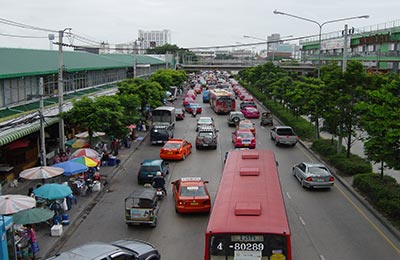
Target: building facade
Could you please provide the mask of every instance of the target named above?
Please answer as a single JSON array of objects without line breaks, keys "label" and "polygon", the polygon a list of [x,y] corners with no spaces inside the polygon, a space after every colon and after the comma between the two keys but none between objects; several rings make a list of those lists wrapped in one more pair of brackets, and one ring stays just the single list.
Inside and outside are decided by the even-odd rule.
[{"label": "building facade", "polygon": [[155,30],[149,31],[141,30],[140,29],[138,33],[140,41],[143,45],[143,49],[149,49],[161,46],[166,44],[170,44],[171,42],[171,34],[170,30],[165,29],[160,31]]},{"label": "building facade", "polygon": [[[332,62],[336,62],[340,67],[343,63],[343,60],[353,61],[360,61],[367,70],[373,72],[399,72],[400,62],[400,20],[359,28],[349,28],[347,32],[343,31],[328,33],[322,35],[321,46],[317,37],[311,37],[300,41],[301,58],[303,63],[318,65],[318,51],[321,50],[320,59],[322,65]],[[345,36],[347,33],[347,41],[345,44]],[[344,51],[346,47],[347,52]]]}]

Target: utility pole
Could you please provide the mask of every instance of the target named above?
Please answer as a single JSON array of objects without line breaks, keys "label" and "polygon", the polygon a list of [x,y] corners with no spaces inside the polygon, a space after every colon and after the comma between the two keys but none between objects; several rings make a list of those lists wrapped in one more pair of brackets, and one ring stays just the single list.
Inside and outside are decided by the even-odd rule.
[{"label": "utility pole", "polygon": [[64,125],[64,121],[62,117],[60,115],[62,114],[63,110],[63,101],[64,103],[63,96],[64,92],[63,79],[63,40],[64,32],[67,30],[71,30],[71,28],[65,28],[64,30],[60,30],[59,32],[58,53],[59,62],[58,67],[58,92],[59,114],[59,146],[60,152],[64,152],[65,150],[65,140]]},{"label": "utility pole", "polygon": [[136,54],[137,50],[137,40],[134,41],[133,57],[133,78],[136,78],[137,76],[137,55],[136,57],[137,53]]},{"label": "utility pole", "polygon": [[43,94],[44,96],[43,89],[43,78],[41,77],[39,81],[39,88],[40,106],[39,110],[40,122],[40,150],[41,166],[46,166],[46,156],[45,139],[45,135],[44,118],[43,113],[44,107]]},{"label": "utility pole", "polygon": [[344,44],[343,53],[342,70],[343,74],[346,71],[347,65],[348,47],[347,45],[348,41],[348,26],[349,25],[345,24],[344,33]]}]

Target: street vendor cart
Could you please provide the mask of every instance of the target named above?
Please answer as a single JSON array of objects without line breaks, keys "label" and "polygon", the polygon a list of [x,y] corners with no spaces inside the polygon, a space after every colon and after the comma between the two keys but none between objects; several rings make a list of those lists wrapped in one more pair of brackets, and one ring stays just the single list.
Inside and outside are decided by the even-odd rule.
[{"label": "street vendor cart", "polygon": [[156,190],[153,188],[144,188],[134,192],[125,198],[125,221],[127,225],[148,225],[152,227],[156,227],[159,208],[159,202],[157,198]]}]

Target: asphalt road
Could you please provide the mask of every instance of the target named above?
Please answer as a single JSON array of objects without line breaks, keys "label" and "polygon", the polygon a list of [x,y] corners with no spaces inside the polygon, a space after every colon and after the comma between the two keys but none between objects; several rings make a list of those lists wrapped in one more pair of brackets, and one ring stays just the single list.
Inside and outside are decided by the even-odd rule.
[{"label": "asphalt road", "polygon": [[[152,146],[147,140],[134,154],[121,172],[114,177],[110,185],[111,189],[93,209],[76,231],[64,245],[61,252],[89,241],[102,241],[109,242],[125,238],[146,240],[157,246],[164,260],[181,259],[190,259],[199,260],[204,258],[204,235],[209,215],[180,215],[175,212],[170,182],[181,177],[190,176],[199,176],[209,181],[208,187],[213,198],[217,190],[223,166],[224,153],[232,149],[231,134],[234,128],[228,127],[225,115],[216,115],[207,104],[202,104],[200,95],[197,100],[203,107],[202,116],[214,116],[219,131],[219,145],[217,150],[197,150],[193,147],[192,154],[184,161],[170,163],[171,170],[168,178],[168,196],[162,201],[157,228],[139,227],[128,227],[124,222],[124,198],[131,192],[139,187],[136,178],[140,162],[144,159],[159,158],[159,146]],[[309,260],[326,259],[344,260],[387,259],[400,259],[400,244],[371,213],[366,209],[339,182],[330,190],[313,190],[303,189],[291,173],[292,166],[302,161],[313,161],[317,160],[301,145],[294,147],[276,147],[270,139],[268,127],[260,127],[259,120],[254,120],[257,127],[257,148],[273,150],[279,163],[280,178],[292,234],[293,259]],[[185,120],[176,123],[175,138],[185,138],[194,144],[196,119],[187,114]]]}]

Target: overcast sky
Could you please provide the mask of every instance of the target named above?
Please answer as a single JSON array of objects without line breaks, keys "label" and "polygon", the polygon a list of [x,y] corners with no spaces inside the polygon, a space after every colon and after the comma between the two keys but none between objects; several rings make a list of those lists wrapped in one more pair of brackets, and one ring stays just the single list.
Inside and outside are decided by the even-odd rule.
[{"label": "overcast sky", "polygon": [[[318,0],[282,0],[278,1],[264,0],[107,0],[70,0],[66,1],[56,0],[0,0],[0,18],[34,26],[58,31],[67,28],[72,28],[72,32],[99,41],[104,41],[111,44],[129,42],[138,38],[138,30],[160,30],[167,29],[171,30],[172,43],[182,47],[188,47],[226,45],[234,44],[238,42],[247,43],[256,42],[256,40],[244,39],[243,34],[265,39],[267,35],[278,32],[282,36],[293,35],[293,37],[318,34],[318,25],[286,16],[273,14],[274,9],[313,20],[322,23],[326,21],[362,15],[369,15],[370,19],[358,19],[345,22],[334,23],[323,26],[323,33],[342,30],[345,23],[356,28],[380,24],[397,20],[400,26],[400,0],[336,0],[332,1]],[[48,32],[22,29],[2,23],[0,21],[0,47],[10,47],[44,49],[49,49]],[[44,37],[34,39],[14,38],[3,34]],[[86,45],[76,40],[72,43],[78,45]]]}]

